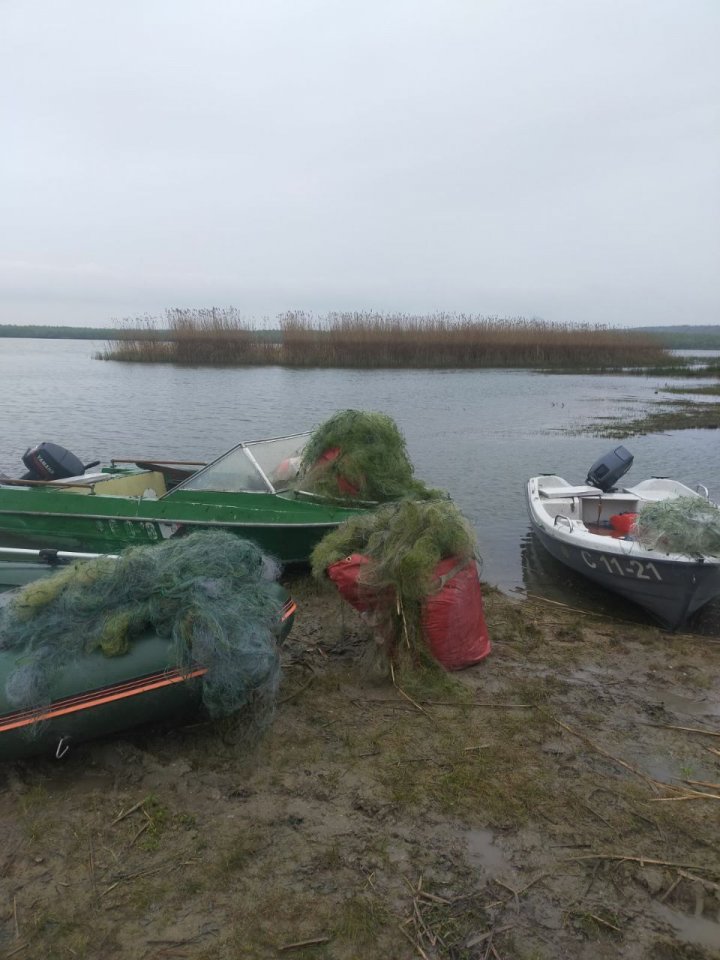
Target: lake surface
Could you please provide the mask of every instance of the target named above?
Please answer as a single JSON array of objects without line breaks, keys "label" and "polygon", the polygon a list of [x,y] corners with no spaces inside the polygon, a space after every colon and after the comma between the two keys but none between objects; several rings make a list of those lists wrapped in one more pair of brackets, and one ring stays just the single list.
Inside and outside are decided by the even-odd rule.
[{"label": "lake surface", "polygon": [[[337,410],[351,407],[385,412],[394,418],[403,432],[418,475],[432,485],[446,489],[477,530],[485,580],[506,590],[527,589],[583,606],[607,603],[607,598],[539,555],[530,540],[524,493],[526,478],[537,473],[557,473],[576,483],[583,483],[590,464],[620,441],[572,435],[572,431],[600,417],[640,417],[665,383],[663,378],[538,374],[526,371],[397,371],[293,370],[282,368],[213,369],[105,362],[92,358],[106,344],[83,341],[0,338],[0,412],[2,416],[0,470],[14,477],[23,473],[22,453],[37,442],[52,441],[65,446],[85,462],[125,457],[202,460],[214,457],[237,442],[310,430]],[[720,501],[720,435],[715,431],[688,431],[637,437],[624,442],[636,459],[628,481],[668,474],[692,487],[703,482],[714,500]]]}]

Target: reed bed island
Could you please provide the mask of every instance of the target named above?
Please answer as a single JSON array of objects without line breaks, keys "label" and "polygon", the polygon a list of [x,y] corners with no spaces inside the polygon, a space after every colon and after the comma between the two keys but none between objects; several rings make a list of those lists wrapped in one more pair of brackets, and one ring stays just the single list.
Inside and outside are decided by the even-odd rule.
[{"label": "reed bed island", "polygon": [[136,362],[165,362],[190,365],[281,365],[290,367],[447,369],[474,368],[614,369],[671,365],[670,355],[653,334],[598,326],[550,323],[546,321],[440,313],[430,315],[386,314],[368,312],[332,313],[321,316],[293,311],[280,316],[277,330],[260,329],[231,309],[168,310],[162,323],[145,320],[142,326],[129,326],[98,356],[102,359]]}]

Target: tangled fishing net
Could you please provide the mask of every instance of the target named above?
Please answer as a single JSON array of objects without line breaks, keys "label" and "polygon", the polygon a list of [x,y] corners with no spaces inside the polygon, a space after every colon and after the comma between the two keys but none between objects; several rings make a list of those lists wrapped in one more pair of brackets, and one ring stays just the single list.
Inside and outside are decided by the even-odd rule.
[{"label": "tangled fishing net", "polygon": [[0,649],[21,651],[20,664],[7,679],[6,692],[11,702],[22,708],[39,708],[49,702],[49,689],[54,675],[68,663],[98,648],[109,657],[123,656],[148,631],[173,642],[177,667],[188,672],[199,664],[208,670],[202,678],[202,701],[211,717],[225,716],[251,705],[254,721],[261,727],[270,719],[279,684],[280,662],[275,639],[282,602],[276,580],[279,566],[252,543],[222,531],[197,533],[150,547],[132,548],[116,559],[104,557],[75,564],[53,576],[25,587],[0,613]]},{"label": "tangled fishing net", "polygon": [[361,554],[369,561],[362,566],[357,585],[371,601],[376,638],[391,662],[401,661],[407,652],[411,660],[427,662],[427,648],[423,631],[423,602],[443,585],[436,574],[438,563],[453,557],[453,572],[474,560],[476,544],[474,532],[452,501],[446,500],[406,501],[380,506],[374,511],[351,518],[329,534],[315,548],[311,556],[312,572],[317,580],[325,581],[327,568],[353,554]]},{"label": "tangled fishing net", "polygon": [[435,491],[429,491],[422,482],[414,477],[412,465],[407,455],[405,439],[392,418],[384,414],[352,410],[344,410],[336,413],[314,431],[304,449],[301,470],[303,488],[315,493],[336,498],[385,502],[405,496],[422,497],[437,495]]},{"label": "tangled fishing net", "polygon": [[644,507],[636,521],[636,531],[638,539],[643,546],[669,553],[676,553],[691,556],[720,556],[720,508],[711,502],[700,497],[681,497],[673,499],[663,500]]}]

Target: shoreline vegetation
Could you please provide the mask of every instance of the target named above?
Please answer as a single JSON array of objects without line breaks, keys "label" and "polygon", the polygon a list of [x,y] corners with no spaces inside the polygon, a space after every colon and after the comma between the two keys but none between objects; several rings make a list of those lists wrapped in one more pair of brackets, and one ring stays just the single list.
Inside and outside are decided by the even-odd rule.
[{"label": "shoreline vegetation", "polygon": [[690,429],[720,430],[720,403],[703,402],[699,403],[688,400],[663,400],[653,405],[644,416],[631,420],[616,418],[599,419],[593,424],[578,431],[583,434],[589,434],[610,439],[625,439],[635,436]]},{"label": "shoreline vegetation", "polygon": [[[163,327],[159,318],[145,316],[123,321],[121,326],[101,327],[13,324],[0,324],[0,338],[85,339],[114,341],[147,338],[148,328],[152,328],[156,337],[163,339],[163,333],[167,338],[172,334],[169,326]],[[720,325],[687,325],[623,328],[635,334],[649,335],[666,350],[720,350]],[[280,343],[283,337],[280,327],[259,329],[253,323],[251,327],[256,338],[269,342]],[[232,308],[223,311],[211,308],[207,310],[167,310],[164,318],[174,314],[223,314],[239,317],[238,311]]]},{"label": "shoreline vegetation", "polygon": [[472,369],[476,368],[621,369],[631,362],[642,367],[673,368],[672,358],[654,335],[587,325],[554,324],[539,320],[447,314],[421,315],[365,313],[332,313],[322,316],[291,311],[280,318],[280,331],[258,331],[234,309],[168,310],[162,326],[147,320],[142,328],[129,327],[97,355],[99,359],[129,362],[165,362],[190,365],[278,365],[301,368],[341,368]]},{"label": "shoreline vegetation", "polygon": [[93,340],[112,339],[118,337],[118,327],[91,327],[69,326],[0,324],[0,338],[39,339],[84,339]]}]

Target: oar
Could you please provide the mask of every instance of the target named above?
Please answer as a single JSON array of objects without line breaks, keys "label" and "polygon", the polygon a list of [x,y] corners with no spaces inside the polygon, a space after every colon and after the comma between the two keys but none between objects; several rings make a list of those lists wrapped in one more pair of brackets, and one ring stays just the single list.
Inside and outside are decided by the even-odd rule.
[{"label": "oar", "polygon": [[64,551],[46,548],[37,550],[22,548],[4,547],[0,547],[0,556],[26,557],[35,559],[39,561],[51,564],[56,561],[73,560],[77,559],[84,560],[98,559],[102,557],[106,557],[110,559],[118,559],[118,554],[104,554]]}]

